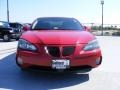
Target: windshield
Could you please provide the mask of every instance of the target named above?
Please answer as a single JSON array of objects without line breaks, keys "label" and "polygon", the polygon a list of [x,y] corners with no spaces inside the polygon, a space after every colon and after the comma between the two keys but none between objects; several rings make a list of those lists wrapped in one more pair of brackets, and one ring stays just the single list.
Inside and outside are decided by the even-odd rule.
[{"label": "windshield", "polygon": [[15,28],[21,28],[23,26],[20,24],[14,23],[10,23],[10,27]]},{"label": "windshield", "polygon": [[80,22],[75,19],[71,18],[41,18],[37,19],[32,25],[32,28],[30,29],[35,30],[83,30],[83,28],[81,24],[79,23]]}]

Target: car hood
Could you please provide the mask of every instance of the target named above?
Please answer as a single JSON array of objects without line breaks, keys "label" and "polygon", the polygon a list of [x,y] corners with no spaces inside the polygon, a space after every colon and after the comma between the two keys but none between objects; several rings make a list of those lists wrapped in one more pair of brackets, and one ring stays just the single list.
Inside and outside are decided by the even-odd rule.
[{"label": "car hood", "polygon": [[47,31],[43,30],[45,31],[28,31],[24,33],[21,37],[22,38],[30,42],[35,43],[39,43],[49,45],[58,45],[56,44],[60,45],[59,44],[63,45],[70,44],[68,45],[78,44],[87,43],[95,38],[94,35],[93,36],[90,32],[84,31],[69,31],[71,30],[67,31],[63,31],[61,30],[59,31],[55,30],[57,31],[52,30],[54,31],[50,30],[45,30]]}]

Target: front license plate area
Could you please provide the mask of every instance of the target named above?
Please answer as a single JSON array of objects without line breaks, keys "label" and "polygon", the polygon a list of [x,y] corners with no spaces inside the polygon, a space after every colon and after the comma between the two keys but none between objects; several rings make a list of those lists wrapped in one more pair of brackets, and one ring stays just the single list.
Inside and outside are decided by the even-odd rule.
[{"label": "front license plate area", "polygon": [[55,69],[66,69],[70,67],[70,61],[68,60],[52,60],[52,68]]}]

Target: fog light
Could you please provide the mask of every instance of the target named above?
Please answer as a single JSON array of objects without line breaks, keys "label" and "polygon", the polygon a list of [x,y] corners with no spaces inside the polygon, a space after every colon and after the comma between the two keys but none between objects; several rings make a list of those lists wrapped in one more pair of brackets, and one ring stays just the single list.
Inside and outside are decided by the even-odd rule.
[{"label": "fog light", "polygon": [[101,64],[101,57],[100,57],[96,59],[96,63],[97,65]]},{"label": "fog light", "polygon": [[23,63],[23,61],[19,56],[17,60],[18,64],[22,65]]}]

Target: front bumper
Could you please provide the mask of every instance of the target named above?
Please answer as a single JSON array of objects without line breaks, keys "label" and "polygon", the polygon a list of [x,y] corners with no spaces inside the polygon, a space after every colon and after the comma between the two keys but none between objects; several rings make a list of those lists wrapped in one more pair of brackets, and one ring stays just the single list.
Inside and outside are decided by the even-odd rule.
[{"label": "front bumper", "polygon": [[[65,70],[69,70],[72,71],[77,70],[89,69],[97,67],[101,64],[102,60],[101,50],[100,49],[96,49],[91,51],[82,51],[81,49],[81,52],[78,46],[75,51],[72,55],[63,57],[53,57],[49,55],[46,53],[44,48],[42,47],[41,46],[40,51],[36,52],[27,51],[21,50],[18,49],[16,57],[16,59],[17,61],[19,57],[22,61],[22,65],[20,66],[25,67],[29,68],[28,67],[34,68],[38,67],[37,68],[45,70],[52,70],[52,60],[63,59],[71,60],[70,61],[70,68]],[[99,62],[99,64],[97,60],[100,59]]]},{"label": "front bumper", "polygon": [[18,39],[21,35],[20,33],[13,33],[9,35],[11,36],[10,37],[14,39]]}]

